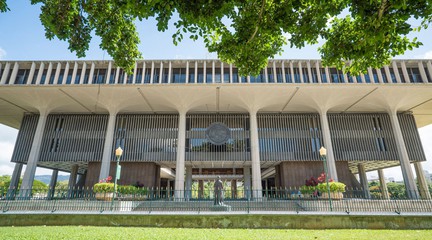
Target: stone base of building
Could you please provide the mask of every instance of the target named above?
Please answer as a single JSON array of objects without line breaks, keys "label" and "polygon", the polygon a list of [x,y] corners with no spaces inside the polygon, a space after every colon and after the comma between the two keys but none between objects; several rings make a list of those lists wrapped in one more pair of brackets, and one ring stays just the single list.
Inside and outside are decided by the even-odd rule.
[{"label": "stone base of building", "polygon": [[210,207],[210,211],[228,212],[232,211],[231,210],[231,206],[227,205],[215,205]]}]

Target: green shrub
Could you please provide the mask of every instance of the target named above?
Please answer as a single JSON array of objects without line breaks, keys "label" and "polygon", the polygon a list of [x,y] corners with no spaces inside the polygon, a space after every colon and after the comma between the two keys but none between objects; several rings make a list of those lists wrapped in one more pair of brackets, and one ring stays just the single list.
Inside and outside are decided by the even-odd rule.
[{"label": "green shrub", "polygon": [[121,185],[120,187],[119,185],[117,191],[122,194],[140,195],[146,195],[148,191],[148,189],[144,187],[138,187],[131,185]]},{"label": "green shrub", "polygon": [[[330,193],[331,192],[345,192],[345,188],[347,186],[343,183],[339,182],[329,182]],[[327,184],[325,183],[319,183],[317,186],[317,190],[321,192],[327,192]]]},{"label": "green shrub", "polygon": [[114,183],[108,183],[102,182],[104,183],[96,183],[93,187],[93,192],[98,193],[114,192]]},{"label": "green shrub", "polygon": [[381,190],[380,186],[377,185],[373,185],[369,187],[369,190],[371,195],[373,199],[378,199],[382,198]]},{"label": "green shrub", "polygon": [[308,186],[304,185],[300,187],[300,192],[303,194],[311,194],[316,190],[316,186]]}]

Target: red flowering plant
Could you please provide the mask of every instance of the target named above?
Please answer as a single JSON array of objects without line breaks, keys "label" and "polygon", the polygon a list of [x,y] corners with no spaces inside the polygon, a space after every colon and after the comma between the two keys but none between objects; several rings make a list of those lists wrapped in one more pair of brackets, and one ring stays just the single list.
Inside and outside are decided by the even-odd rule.
[{"label": "red flowering plant", "polygon": [[[329,184],[329,188],[330,192],[345,192],[345,188],[346,186],[345,184],[340,182],[336,182],[331,178],[328,179]],[[326,174],[325,173],[321,173],[321,174],[318,178],[319,183],[316,187],[317,190],[322,193],[328,191],[326,178]]]},{"label": "red flowering plant", "polygon": [[113,177],[109,176],[107,178],[99,180],[99,183],[111,183],[112,178]]},{"label": "red flowering plant", "polygon": [[316,186],[318,185],[318,181],[313,176],[309,178],[311,179],[306,179],[305,181],[305,185],[300,187],[300,192],[303,194],[311,194],[315,192],[316,190]]},{"label": "red flowering plant", "polygon": [[306,179],[305,184],[307,186],[317,186],[318,184],[317,180],[312,176],[310,179]]},{"label": "red flowering plant", "polygon": [[[313,194],[313,196],[319,196],[320,191],[321,192],[327,192],[326,174],[325,173],[321,173],[317,178],[311,177],[310,179],[306,179],[305,184],[305,185],[300,187],[300,191],[304,194]],[[345,184],[339,182],[335,182],[333,179],[329,178],[329,183],[330,191],[333,192],[345,192]]]},{"label": "red flowering plant", "polygon": [[102,193],[113,192],[114,190],[114,183],[111,182],[112,178],[113,177],[109,176],[106,178],[102,179],[97,183],[93,186],[93,191],[96,193]]},{"label": "red flowering plant", "polygon": [[[325,173],[321,173],[321,175],[317,178],[319,183],[325,183],[326,181],[326,175]],[[334,180],[331,178],[329,178],[329,182],[333,182]]]}]

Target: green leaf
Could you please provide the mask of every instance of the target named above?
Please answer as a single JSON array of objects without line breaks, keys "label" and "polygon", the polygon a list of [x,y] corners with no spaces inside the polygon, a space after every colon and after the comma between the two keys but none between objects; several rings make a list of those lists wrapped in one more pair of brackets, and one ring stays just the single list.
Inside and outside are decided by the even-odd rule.
[{"label": "green leaf", "polygon": [[[89,48],[93,33],[102,39],[100,48],[106,50],[113,58],[118,66],[131,73],[136,59],[143,57],[138,50],[139,39],[135,24],[140,20],[155,17],[158,31],[167,31],[174,12],[178,15],[173,27],[178,31],[172,36],[174,46],[181,41],[186,33],[190,34],[189,38],[195,40],[202,39],[209,52],[215,52],[222,61],[232,63],[238,68],[241,75],[256,75],[266,66],[269,59],[282,52],[283,46],[289,43],[293,47],[301,48],[309,44],[316,44],[320,37],[326,41],[319,50],[324,64],[333,66],[355,75],[367,71],[367,67],[378,68],[389,62],[391,58],[422,45],[416,38],[411,40],[407,37],[409,33],[427,28],[431,21],[432,5],[429,1],[382,1],[374,0],[366,1],[332,0],[327,1],[305,0],[301,1],[291,0],[278,1],[234,0],[221,0],[217,1],[199,0],[190,1],[170,0],[127,1],[101,0],[84,1],[80,0],[31,0],[32,4],[41,4],[40,19],[45,29],[45,36],[49,39],[57,38],[68,42],[70,50],[80,57],[84,57]],[[414,27],[409,24],[409,18],[415,18],[421,22],[420,26]],[[8,11],[5,0],[0,0],[0,12]],[[338,18],[344,10],[350,13],[343,18]]]}]

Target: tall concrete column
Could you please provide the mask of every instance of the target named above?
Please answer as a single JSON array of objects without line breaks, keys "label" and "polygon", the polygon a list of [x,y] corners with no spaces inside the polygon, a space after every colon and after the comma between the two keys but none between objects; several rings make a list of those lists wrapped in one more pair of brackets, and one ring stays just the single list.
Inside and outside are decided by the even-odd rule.
[{"label": "tall concrete column", "polygon": [[79,175],[79,176],[76,186],[80,188],[83,188],[84,187],[87,175],[87,171],[85,171],[84,174]]},{"label": "tall concrete column", "polygon": [[50,80],[52,72],[53,66],[52,62],[49,62],[48,68],[47,70],[45,79],[43,84],[47,85],[50,84]]},{"label": "tall concrete column", "polygon": [[31,195],[31,191],[33,184],[35,173],[37,167],[37,163],[39,159],[41,144],[45,127],[46,121],[48,115],[48,111],[41,111],[39,117],[30,152],[26,168],[20,190],[20,197],[28,197]]},{"label": "tall concrete column", "polygon": [[364,166],[363,164],[358,164],[358,168],[360,181],[361,186],[362,186],[365,198],[370,199],[368,198],[372,198],[371,197],[369,189],[367,177]]},{"label": "tall concrete column", "polygon": [[401,166],[402,174],[404,179],[405,189],[407,190],[408,198],[413,199],[418,199],[419,195],[414,179],[407,151],[400,126],[396,111],[390,111],[389,113],[392,126],[394,134],[400,162]]},{"label": "tall concrete column", "polygon": [[204,197],[204,182],[203,180],[199,180],[198,183],[198,198],[201,199]]},{"label": "tall concrete column", "polygon": [[70,188],[74,188],[77,182],[77,178],[79,166],[77,165],[73,165],[71,170],[69,179],[68,186]]},{"label": "tall concrete column", "polygon": [[326,112],[322,112],[320,117],[321,123],[322,133],[324,142],[324,146],[327,150],[326,160],[327,160],[328,177],[333,179],[334,181],[338,181],[338,179],[335,160],[334,155],[331,138],[327,114]]},{"label": "tall concrete column", "polygon": [[237,180],[231,180],[231,197],[232,199],[236,199],[237,197]]},{"label": "tall concrete column", "polygon": [[420,195],[422,199],[426,199],[430,200],[431,198],[431,196],[429,190],[428,185],[425,178],[423,169],[421,163],[422,162],[414,162],[415,171],[416,171],[417,180],[420,191]]},{"label": "tall concrete column", "polygon": [[259,146],[258,131],[256,111],[252,111],[254,112],[250,112],[250,143],[251,147],[252,169],[252,185],[253,197],[259,199],[263,198],[262,197],[262,192],[261,171],[259,151]]},{"label": "tall concrete column", "polygon": [[114,137],[115,126],[116,118],[116,113],[110,113],[106,132],[104,146],[102,159],[100,172],[99,179],[99,180],[107,178],[109,175],[111,158],[112,154],[112,148]]},{"label": "tall concrete column", "polygon": [[49,189],[47,197],[49,198],[47,199],[50,199],[54,197],[56,182],[57,184],[58,174],[58,170],[53,170],[50,181],[49,185]]},{"label": "tall concrete column", "polygon": [[0,76],[1,77],[0,81],[0,85],[6,84],[7,78],[9,74],[10,68],[10,64],[11,63],[7,62],[4,67],[2,76]]},{"label": "tall concrete column", "polygon": [[32,82],[34,75],[36,67],[36,66],[35,62],[32,62],[29,74],[27,80],[26,84],[28,85],[32,84]]},{"label": "tall concrete column", "polygon": [[186,193],[185,195],[187,199],[190,199],[192,196],[192,166],[187,166],[186,169],[186,183],[185,185]]},{"label": "tall concrete column", "polygon": [[276,189],[279,189],[281,187],[280,178],[280,165],[281,164],[277,165],[273,168],[275,168],[275,185]]},{"label": "tall concrete column", "polygon": [[14,169],[11,179],[7,195],[7,199],[12,199],[15,197],[16,191],[18,188],[20,178],[22,170],[23,164],[21,163],[16,163]]},{"label": "tall concrete column", "polygon": [[9,84],[15,84],[16,78],[19,68],[19,66],[18,62],[15,62],[11,75],[9,82]]},{"label": "tall concrete column", "polygon": [[56,185],[58,177],[58,170],[53,170],[52,175],[50,181],[49,187],[50,189],[54,189]]},{"label": "tall concrete column", "polygon": [[18,188],[20,178],[22,170],[23,164],[21,163],[16,163],[14,169],[11,179],[9,187],[9,189],[13,189],[14,190]]},{"label": "tall concrete column", "polygon": [[243,168],[244,180],[244,185],[245,197],[248,199],[252,198],[251,197],[251,172],[250,167],[245,167]]},{"label": "tall concrete column", "polygon": [[79,166],[77,165],[73,165],[71,170],[68,185],[68,194],[70,198],[73,198],[75,196],[76,190],[76,183],[78,172]]},{"label": "tall concrete column", "polygon": [[179,120],[177,146],[176,166],[175,189],[175,199],[179,200],[184,198],[184,191],[185,159],[185,149],[186,127],[186,112],[180,112],[179,115]]},{"label": "tall concrete column", "polygon": [[[204,197],[204,182],[203,180],[199,180],[198,183],[198,198],[201,199]],[[202,168],[199,168],[199,174],[201,177],[202,173]]]},{"label": "tall concrete column", "polygon": [[386,183],[384,174],[383,169],[378,169],[378,173],[380,184],[381,194],[383,199],[390,199],[388,190],[387,185]]}]

